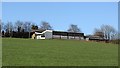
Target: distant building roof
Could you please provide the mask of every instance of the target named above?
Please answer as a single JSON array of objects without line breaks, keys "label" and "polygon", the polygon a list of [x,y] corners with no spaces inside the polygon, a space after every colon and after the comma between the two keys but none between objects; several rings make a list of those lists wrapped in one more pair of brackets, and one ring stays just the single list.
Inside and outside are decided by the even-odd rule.
[{"label": "distant building roof", "polygon": [[93,35],[88,35],[90,36],[86,36],[86,38],[93,39],[104,39],[102,37]]},{"label": "distant building roof", "polygon": [[84,33],[76,33],[72,32],[60,31],[53,31],[53,35],[57,35],[68,36],[84,36]]},{"label": "distant building roof", "polygon": [[38,32],[40,33],[46,30],[40,29],[37,30],[33,30],[30,32]]}]

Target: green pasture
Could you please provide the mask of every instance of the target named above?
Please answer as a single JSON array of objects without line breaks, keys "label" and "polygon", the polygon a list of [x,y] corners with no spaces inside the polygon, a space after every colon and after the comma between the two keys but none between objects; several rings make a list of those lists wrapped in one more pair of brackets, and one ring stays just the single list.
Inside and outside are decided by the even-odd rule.
[{"label": "green pasture", "polygon": [[2,41],[2,65],[5,66],[117,66],[118,64],[118,45],[108,43],[92,42],[83,41],[75,40],[58,40],[54,39],[48,40],[39,40],[25,39],[7,38],[3,38]]}]

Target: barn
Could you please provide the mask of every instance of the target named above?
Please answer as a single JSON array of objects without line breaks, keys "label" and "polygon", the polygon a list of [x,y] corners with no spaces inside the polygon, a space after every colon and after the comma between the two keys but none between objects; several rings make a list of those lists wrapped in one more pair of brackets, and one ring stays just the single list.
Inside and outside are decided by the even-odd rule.
[{"label": "barn", "polygon": [[36,32],[35,30],[32,36],[32,39],[72,39],[83,40],[84,38],[84,33],[79,33],[69,32],[59,31],[47,30],[43,30],[41,31],[37,30]]}]

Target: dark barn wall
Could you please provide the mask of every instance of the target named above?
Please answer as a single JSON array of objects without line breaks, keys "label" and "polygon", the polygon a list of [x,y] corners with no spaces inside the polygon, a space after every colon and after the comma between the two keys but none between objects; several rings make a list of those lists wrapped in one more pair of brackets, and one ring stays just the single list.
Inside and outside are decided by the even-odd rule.
[{"label": "dark barn wall", "polygon": [[64,39],[80,39],[80,37],[84,37],[84,33],[79,33],[67,32],[55,31],[53,31],[53,38]]}]

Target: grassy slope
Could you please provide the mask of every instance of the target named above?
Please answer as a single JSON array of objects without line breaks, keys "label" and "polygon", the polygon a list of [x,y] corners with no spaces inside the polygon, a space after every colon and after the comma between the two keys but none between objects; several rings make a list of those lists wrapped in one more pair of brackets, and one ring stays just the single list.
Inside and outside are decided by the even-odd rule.
[{"label": "grassy slope", "polygon": [[0,36],[0,67],[2,67],[2,40]]},{"label": "grassy slope", "polygon": [[118,65],[118,50],[117,45],[111,44],[100,43],[92,42],[86,42],[71,40],[40,40],[22,39],[3,39],[3,63],[4,67],[6,65],[16,66],[14,65],[23,66],[114,66]]}]

